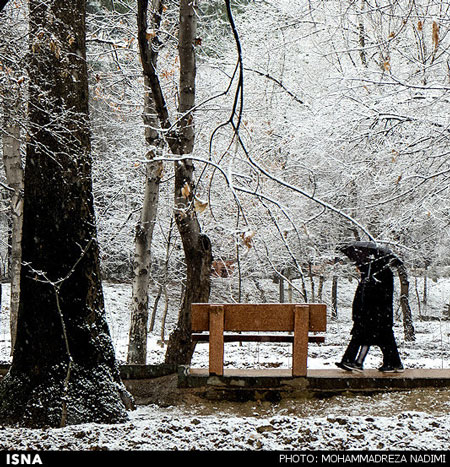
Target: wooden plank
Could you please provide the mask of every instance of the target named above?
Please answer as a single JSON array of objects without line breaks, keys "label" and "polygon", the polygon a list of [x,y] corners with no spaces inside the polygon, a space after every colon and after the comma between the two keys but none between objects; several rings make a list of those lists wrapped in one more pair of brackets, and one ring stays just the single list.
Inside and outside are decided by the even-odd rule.
[{"label": "wooden plank", "polygon": [[310,313],[309,314],[309,331],[318,332],[326,332],[327,323],[326,304],[313,304],[309,304]]},{"label": "wooden plank", "polygon": [[262,305],[258,308],[250,307],[225,307],[225,330],[230,331],[292,331],[294,323],[292,307],[286,307],[274,309],[272,305]]},{"label": "wooden plank", "polygon": [[[292,335],[281,334],[277,335],[265,335],[231,334],[224,334],[224,343],[231,342],[279,342],[294,343],[294,336]],[[204,343],[209,342],[209,334],[200,334],[194,333],[191,335],[193,342]],[[313,335],[308,335],[308,342],[315,343],[321,343],[325,342],[325,336]]]},{"label": "wooden plank", "polygon": [[[276,304],[223,304],[225,312],[225,323],[224,330],[229,331],[293,331],[293,316],[294,304]],[[205,331],[209,329],[209,320],[208,315],[210,306],[217,304],[193,304],[191,309],[192,313],[191,321],[192,331]]]},{"label": "wooden plank", "polygon": [[209,329],[209,304],[191,304],[191,329],[193,332],[208,331]]},{"label": "wooden plank", "polygon": [[224,344],[224,307],[220,305],[212,305],[209,309],[209,328],[210,332],[209,349],[209,368],[210,374],[223,375]]},{"label": "wooden plank", "polygon": [[[254,330],[274,330],[293,331],[293,312],[296,304],[277,304],[223,304],[225,311],[225,330],[234,331],[240,331],[248,328],[249,326],[259,328]],[[192,331],[201,331],[208,330],[209,319],[208,316],[210,304],[192,304]],[[322,330],[326,324],[326,305],[322,304],[312,304],[312,313],[311,320],[312,330],[317,331]]]},{"label": "wooden plank", "polygon": [[293,377],[306,376],[307,372],[308,337],[309,321],[309,305],[296,305],[294,312],[295,321],[294,324],[294,334],[292,373]]},{"label": "wooden plank", "polygon": [[[294,327],[294,314],[295,304],[224,304],[225,316],[224,329],[227,331],[293,331]],[[192,326],[192,331],[196,332],[209,330],[209,307],[217,304],[205,304],[193,304],[191,320]],[[326,331],[326,304],[310,304],[310,331],[321,332]]]}]

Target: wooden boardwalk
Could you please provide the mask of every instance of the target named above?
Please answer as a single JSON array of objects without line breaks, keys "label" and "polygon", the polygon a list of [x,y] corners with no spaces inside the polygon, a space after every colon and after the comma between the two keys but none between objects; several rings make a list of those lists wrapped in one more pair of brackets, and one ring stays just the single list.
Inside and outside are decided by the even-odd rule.
[{"label": "wooden boardwalk", "polygon": [[185,374],[179,376],[179,387],[201,388],[202,387],[211,392],[215,391],[224,395],[233,391],[250,392],[267,391],[273,395],[278,392],[278,397],[298,397],[306,394],[315,395],[330,395],[345,392],[370,392],[400,390],[410,390],[420,388],[450,388],[450,369],[407,369],[402,373],[383,373],[373,369],[369,369],[362,372],[349,372],[337,369],[308,369],[306,377],[293,377],[290,369],[270,369],[240,370],[226,369],[223,376],[210,376],[207,369],[192,369],[186,369]]},{"label": "wooden boardwalk", "polygon": [[[207,369],[198,369],[180,366],[162,364],[160,365],[124,365],[120,367],[123,382],[135,397],[138,403],[152,403],[158,395],[161,378],[169,377],[182,393],[185,389],[207,399],[239,401],[252,400],[261,400],[278,401],[282,399],[309,397],[322,397],[345,393],[373,393],[383,391],[411,390],[425,388],[450,388],[450,369],[407,369],[402,373],[382,373],[374,369],[369,369],[359,373],[345,371],[338,369],[308,369],[306,377],[292,377],[292,369],[224,369],[224,376],[210,376]],[[8,371],[9,365],[0,365],[0,378]]]},{"label": "wooden boardwalk", "polygon": [[[319,379],[328,379],[339,380],[344,378],[361,380],[372,379],[441,379],[450,381],[450,369],[407,369],[402,373],[383,373],[375,369],[368,369],[361,372],[353,372],[332,368],[334,369],[308,369],[306,378]],[[225,369],[224,373],[224,377],[242,377],[246,378],[265,377],[292,378],[292,371],[289,369]],[[188,373],[192,376],[208,377],[208,369],[200,369],[190,368]]]}]

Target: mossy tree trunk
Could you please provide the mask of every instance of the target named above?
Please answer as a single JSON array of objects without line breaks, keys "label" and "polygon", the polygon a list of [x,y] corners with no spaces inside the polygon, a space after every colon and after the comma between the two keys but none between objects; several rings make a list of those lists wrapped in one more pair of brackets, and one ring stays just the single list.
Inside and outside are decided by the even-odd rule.
[{"label": "mossy tree trunk", "polygon": [[21,290],[16,341],[11,368],[0,385],[0,423],[39,427],[93,422],[108,423],[121,422],[127,419],[126,407],[131,408],[132,401],[121,381],[105,316],[92,193],[88,95],[85,40],[85,0],[75,0],[71,2],[30,0],[30,42],[29,135],[27,147],[25,177],[22,251]]}]

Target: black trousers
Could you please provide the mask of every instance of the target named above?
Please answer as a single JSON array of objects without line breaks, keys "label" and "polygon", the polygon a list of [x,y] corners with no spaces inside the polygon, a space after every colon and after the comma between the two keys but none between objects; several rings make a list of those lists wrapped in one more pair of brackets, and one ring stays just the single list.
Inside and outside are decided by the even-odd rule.
[{"label": "black trousers", "polygon": [[[383,355],[383,366],[389,366],[398,367],[402,365],[394,335],[392,329],[387,331],[385,336],[383,336],[383,340],[373,345],[379,346]],[[342,358],[342,362],[349,363],[355,362],[361,345],[369,345],[358,337],[352,336],[347,348]]]},{"label": "black trousers", "polygon": [[351,363],[355,362],[358,352],[362,343],[360,339],[354,336],[353,335],[344,354],[342,358],[342,362],[345,363]]},{"label": "black trousers", "polygon": [[378,344],[383,354],[383,366],[389,366],[398,367],[402,365],[397,346],[392,328],[386,335],[382,342]]}]

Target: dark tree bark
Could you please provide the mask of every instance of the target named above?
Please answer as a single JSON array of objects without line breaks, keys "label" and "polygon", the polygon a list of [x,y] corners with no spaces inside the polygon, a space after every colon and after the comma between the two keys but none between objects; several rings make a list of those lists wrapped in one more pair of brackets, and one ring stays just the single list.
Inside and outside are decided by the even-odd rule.
[{"label": "dark tree bark", "polygon": [[126,409],[132,402],[121,381],[105,316],[92,194],[87,72],[85,54],[85,0],[75,0],[71,2],[30,0],[30,56],[29,139],[26,158],[22,252],[21,291],[16,342],[11,369],[0,385],[0,422],[39,427],[93,422],[108,423],[121,422],[127,419]]},{"label": "dark tree bark", "polygon": [[359,51],[361,62],[365,67],[367,67],[366,44],[366,37],[365,28],[362,16],[363,16],[365,8],[365,0],[361,0],[360,11],[360,15],[358,21],[358,29],[359,41],[360,51]]},{"label": "dark tree bark", "polygon": [[402,308],[404,331],[404,337],[406,341],[415,341],[415,332],[413,324],[412,314],[411,309],[409,303],[409,282],[407,272],[405,267],[402,263],[402,265],[398,266],[398,272],[400,283],[400,303]]},{"label": "dark tree bark", "polygon": [[338,302],[337,298],[338,282],[338,277],[337,275],[333,275],[332,280],[331,303],[332,301],[331,313],[331,317],[333,318],[337,318],[338,316]]},{"label": "dark tree bark", "polygon": [[332,276],[331,300],[331,317],[333,318],[337,318],[338,316],[338,277],[335,270],[335,267],[339,260],[338,258],[335,258],[333,262],[334,266]]},{"label": "dark tree bark", "polygon": [[[193,172],[194,166],[191,159],[186,159],[175,164],[175,218],[182,241],[185,255],[186,269],[186,280],[185,291],[176,330],[171,334],[166,355],[166,363],[189,364],[194,350],[191,338],[191,303],[208,302],[210,294],[210,284],[212,257],[212,247],[209,239],[201,230],[194,207],[194,198],[195,188]],[[196,2],[191,0],[180,0],[180,7],[179,48],[180,66],[180,81],[179,112],[182,117],[178,124],[178,137],[176,143],[172,145],[172,151],[176,154],[182,156],[192,154],[194,147],[195,134],[193,113],[189,111],[195,106],[195,88],[196,66],[195,48],[196,26]]]}]

